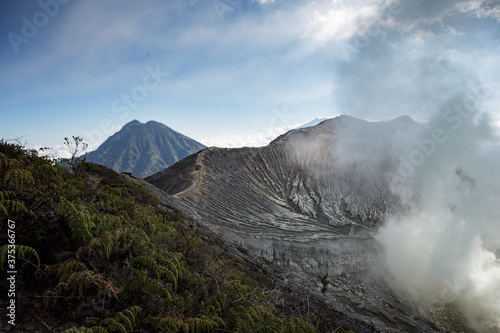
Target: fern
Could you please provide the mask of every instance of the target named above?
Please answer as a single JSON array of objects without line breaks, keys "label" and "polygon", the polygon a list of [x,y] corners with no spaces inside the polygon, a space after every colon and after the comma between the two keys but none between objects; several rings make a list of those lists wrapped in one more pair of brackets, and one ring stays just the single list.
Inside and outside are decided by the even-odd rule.
[{"label": "fern", "polygon": [[225,307],[226,303],[227,295],[222,293],[219,291],[213,299],[212,297],[212,300],[216,306],[216,309],[221,312],[223,311],[221,310]]},{"label": "fern", "polygon": [[133,325],[129,318],[122,313],[120,312],[115,315],[115,319],[121,323],[126,328],[128,332],[131,332],[133,329]]},{"label": "fern", "polygon": [[133,259],[134,262],[139,264],[149,269],[154,272],[156,269],[157,261],[154,257],[145,255],[144,256],[140,256]]},{"label": "fern", "polygon": [[[177,318],[168,317],[164,318],[156,317],[150,317],[149,319],[155,329],[161,331],[174,332],[178,332],[183,324],[183,322],[181,319]],[[189,331],[189,326],[188,329]]]},{"label": "fern", "polygon": [[85,271],[76,272],[70,275],[67,280],[66,284],[71,290],[74,295],[76,291],[79,296],[83,296],[83,291],[89,288],[93,284],[93,280],[94,272],[89,270],[83,270]]},{"label": "fern", "polygon": [[64,331],[64,333],[95,333],[95,332],[92,328],[82,327],[77,327],[79,328],[73,327],[75,328],[71,328]]},{"label": "fern", "polygon": [[169,270],[173,272],[176,280],[178,279],[179,272],[180,268],[180,260],[183,256],[183,254],[181,253],[175,253],[170,252],[166,253],[161,253],[157,258],[159,263],[167,266]]},{"label": "fern", "polygon": [[79,210],[76,206],[65,198],[66,197],[61,196],[59,202],[58,211],[63,214],[69,216],[69,222],[70,226],[73,230],[73,237],[83,241],[85,241],[92,238],[92,234],[89,230],[95,227],[95,225],[92,221],[90,214],[86,209]]},{"label": "fern", "polygon": [[100,326],[95,326],[91,328],[92,331],[90,332],[95,333],[110,333],[106,329]]},{"label": "fern", "polygon": [[137,320],[141,314],[142,310],[139,306],[133,306],[126,309],[122,312],[119,312],[115,314],[114,318],[106,318],[100,322],[100,326],[107,326],[109,330],[121,333],[125,333],[132,332]]},{"label": "fern", "polygon": [[68,260],[63,263],[49,266],[46,266],[45,270],[50,274],[55,275],[59,282],[66,282],[73,273],[87,270],[87,268],[82,262],[74,260]]},{"label": "fern", "polygon": [[84,264],[79,261],[73,260],[69,260],[61,264],[46,266],[45,270],[50,274],[56,276],[59,282],[55,289],[60,290],[62,289],[67,290],[71,290],[73,294],[77,294],[82,296],[84,291],[92,286],[94,286],[101,290],[105,290],[109,297],[111,294],[117,299],[117,294],[121,292],[119,288],[104,279],[101,274],[96,274],[95,272],[88,269]]},{"label": "fern", "polygon": [[24,204],[18,201],[11,200],[6,202],[8,203],[6,204],[10,205],[10,209],[11,213],[27,212],[28,211],[24,205]]},{"label": "fern", "polygon": [[65,330],[64,333],[109,333],[108,330],[101,326],[95,326],[91,328],[84,327],[80,327],[76,328],[76,327]]},{"label": "fern", "polygon": [[149,233],[151,234],[152,240],[160,242],[171,237],[172,233],[172,228],[171,228],[165,224],[156,222],[158,223],[151,223],[148,225]]},{"label": "fern", "polygon": [[29,170],[16,168],[12,168],[11,171],[10,169],[4,179],[4,184],[8,185],[9,184],[14,186],[18,188],[22,188],[25,184],[32,184],[34,183],[34,179],[32,174]]},{"label": "fern", "polygon": [[[134,258],[134,262],[139,264],[147,268],[156,275],[157,279],[173,284],[173,290],[177,290],[177,284],[180,266],[180,263],[178,259],[179,254],[170,253],[167,255],[171,258],[167,258],[164,256],[141,256]],[[161,265],[165,264],[166,266]]]},{"label": "fern", "polygon": [[110,256],[116,246],[115,244],[115,240],[112,234],[111,233],[107,233],[100,237],[96,237],[92,239],[89,243],[88,247],[91,251],[95,251],[100,254],[100,255],[109,259]]},{"label": "fern", "polygon": [[180,327],[185,331],[187,325],[188,331],[189,332],[207,332],[219,327],[219,325],[216,321],[205,316],[200,316],[202,317],[189,318],[185,320],[183,325]]},{"label": "fern", "polygon": [[[29,259],[34,258],[36,261],[36,266],[38,270],[41,264],[40,259],[36,250],[31,247],[23,245],[14,245],[15,251],[15,256],[17,259],[22,258]],[[4,265],[7,261],[9,245],[3,245],[0,249],[0,268],[3,272],[4,268]]]},{"label": "fern", "polygon": [[136,324],[137,320],[137,318],[141,315],[142,311],[142,309],[138,306],[133,306],[124,310],[123,312],[127,318],[131,321],[133,327]]},{"label": "fern", "polygon": [[[254,330],[255,333],[274,333],[278,331],[274,328],[270,326],[262,326]],[[287,332],[297,332],[296,330],[292,329],[291,329]],[[302,333],[302,331],[298,331],[300,332]]]},{"label": "fern", "polygon": [[99,326],[95,326],[91,328],[80,327],[67,330],[63,333],[104,333],[113,332],[126,333],[133,332],[135,326],[142,312],[140,306],[133,306],[128,308],[121,312],[116,313],[113,317],[107,318],[103,320],[99,323]]},{"label": "fern", "polygon": [[140,287],[142,291],[155,295],[157,294],[163,297],[168,301],[172,301],[172,298],[170,292],[160,280],[156,279],[149,278],[146,274],[141,282],[141,283]]},{"label": "fern", "polygon": [[222,314],[226,305],[226,301],[227,295],[220,292],[217,292],[217,294],[211,298],[208,304],[208,305],[203,308],[202,309],[202,313],[208,315],[213,315]]},{"label": "fern", "polygon": [[27,210],[23,203],[20,202],[15,200],[10,200],[10,198],[14,196],[14,192],[12,191],[0,191],[0,217],[1,215],[6,216],[8,216],[10,210],[10,213],[14,213],[27,212]]},{"label": "fern", "polygon": [[75,215],[79,212],[78,211],[74,204],[67,200],[64,196],[60,196],[59,204],[58,209],[60,213],[68,215]]},{"label": "fern", "polygon": [[13,194],[13,192],[11,191],[0,191],[0,202],[3,201],[8,200]]},{"label": "fern", "polygon": [[9,200],[9,198],[12,194],[14,192],[9,191],[5,191],[1,192],[0,190],[0,215],[7,216],[11,213],[17,213],[26,212],[28,211],[24,204],[16,200]]},{"label": "fern", "polygon": [[0,155],[0,167],[5,166],[7,170],[17,168],[19,168],[21,163],[20,162],[19,160],[10,158],[4,154],[2,152],[2,155]]},{"label": "fern", "polygon": [[157,267],[156,271],[158,278],[158,279],[166,281],[172,283],[174,292],[176,289],[177,291],[177,279],[176,274],[169,269],[165,267],[161,266]]},{"label": "fern", "polygon": [[[1,167],[7,163],[8,159],[8,158],[4,153],[0,152],[0,167]],[[4,140],[0,141],[0,143],[4,144]]]},{"label": "fern", "polygon": [[[111,231],[109,230],[115,229],[116,226],[121,226],[123,222],[121,218],[117,216],[109,214],[99,213],[100,214],[96,214],[95,218],[96,230],[96,234],[100,234],[107,233],[111,235],[112,235]],[[117,237],[113,237],[114,240]]]},{"label": "fern", "polygon": [[123,333],[127,333],[127,331],[125,327],[119,322],[116,319],[112,318],[106,318],[100,322],[100,326],[104,326],[108,327],[108,331],[110,330],[116,332]]},{"label": "fern", "polygon": [[313,325],[306,321],[302,319],[296,318],[291,318],[287,325],[287,329],[290,331],[295,332],[312,333],[316,333],[317,331],[315,327]]},{"label": "fern", "polygon": [[58,169],[55,165],[48,163],[43,163],[39,168],[42,173],[46,176],[56,176],[57,174]]},{"label": "fern", "polygon": [[142,253],[147,250],[147,246],[151,243],[147,234],[141,229],[133,227],[124,227],[126,228],[119,229],[115,231],[115,236],[114,236],[118,243],[117,245],[119,250],[122,252],[126,252],[130,250],[136,253]]},{"label": "fern", "polygon": [[126,188],[124,187],[109,187],[109,193],[114,196],[121,197],[123,196],[123,192],[127,192],[130,191]]},{"label": "fern", "polygon": [[249,330],[253,331],[260,326],[269,326],[267,327],[279,326],[279,322],[273,321],[274,317],[273,312],[274,312],[274,308],[271,304],[267,304],[267,306],[261,305],[254,305],[250,302],[245,300],[242,304],[238,305],[235,309],[231,308],[228,310],[229,318],[233,324],[240,332],[244,332]]}]

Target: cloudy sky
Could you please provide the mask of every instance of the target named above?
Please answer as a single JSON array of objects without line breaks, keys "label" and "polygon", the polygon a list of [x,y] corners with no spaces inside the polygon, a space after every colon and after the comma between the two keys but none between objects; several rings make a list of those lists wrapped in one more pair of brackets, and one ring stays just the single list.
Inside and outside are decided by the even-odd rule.
[{"label": "cloudy sky", "polygon": [[9,139],[22,137],[33,145],[54,147],[55,156],[65,136],[80,135],[94,148],[130,120],[156,120],[207,145],[231,146],[262,145],[283,131],[314,119],[346,114],[370,120],[385,120],[405,114],[424,122],[456,94],[468,96],[481,104],[481,110],[489,113],[494,123],[500,121],[500,5],[498,0],[403,0],[331,0],[327,1],[277,0],[243,0],[101,1],[61,0],[11,1],[0,3],[0,73],[0,137]]}]

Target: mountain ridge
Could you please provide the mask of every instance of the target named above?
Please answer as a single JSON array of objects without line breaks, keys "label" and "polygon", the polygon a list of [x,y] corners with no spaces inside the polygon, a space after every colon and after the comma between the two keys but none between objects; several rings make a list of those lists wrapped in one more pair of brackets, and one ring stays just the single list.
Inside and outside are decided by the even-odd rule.
[{"label": "mountain ridge", "polygon": [[305,128],[315,126],[320,123],[324,121],[330,119],[328,118],[316,118],[296,128]]},{"label": "mountain ridge", "polygon": [[[398,145],[410,131],[426,131],[425,127],[408,117],[398,118],[388,122],[369,122],[346,115],[324,121],[313,127],[292,130],[278,137],[265,147],[227,149],[210,147],[146,179],[150,183],[181,200],[199,215],[201,220],[215,230],[228,242],[245,249],[252,255],[292,274],[294,280],[307,288],[311,294],[318,294],[320,290],[327,303],[345,315],[368,324],[372,321],[379,330],[391,332],[439,332],[431,317],[413,316],[418,306],[407,293],[393,290],[394,281],[380,270],[383,260],[383,248],[373,237],[387,216],[401,214],[405,209],[398,196],[391,191],[390,183],[397,172],[398,160],[386,158],[405,153],[405,145]],[[329,277],[329,288],[324,289],[320,277]]]},{"label": "mountain ridge", "polygon": [[88,153],[86,157],[87,161],[104,165],[119,172],[129,172],[139,177],[145,177],[159,171],[192,154],[206,147],[204,145],[182,134],[159,122],[151,120],[143,124],[137,120],[133,120],[125,125],[116,133],[111,136],[94,151]]}]

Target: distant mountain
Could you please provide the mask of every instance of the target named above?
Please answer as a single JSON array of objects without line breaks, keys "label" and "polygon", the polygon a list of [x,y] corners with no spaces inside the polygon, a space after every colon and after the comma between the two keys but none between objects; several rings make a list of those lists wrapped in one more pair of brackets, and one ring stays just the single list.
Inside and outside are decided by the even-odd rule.
[{"label": "distant mountain", "polygon": [[298,129],[310,127],[315,126],[324,121],[328,119],[329,118],[315,118],[315,119],[298,127]]},{"label": "distant mountain", "polygon": [[129,172],[138,177],[145,177],[158,172],[184,158],[205,148],[204,145],[188,137],[173,130],[167,126],[155,121],[150,121],[144,124],[134,120],[127,124],[119,131],[110,137],[94,151],[87,154],[87,161],[104,165],[119,172]]}]

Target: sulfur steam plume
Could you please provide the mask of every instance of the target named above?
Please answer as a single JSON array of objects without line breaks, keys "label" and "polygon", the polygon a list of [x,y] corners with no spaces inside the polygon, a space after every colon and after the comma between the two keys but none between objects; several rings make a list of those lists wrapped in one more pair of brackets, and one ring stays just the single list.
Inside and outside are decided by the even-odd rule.
[{"label": "sulfur steam plume", "polygon": [[397,279],[409,288],[425,310],[435,314],[445,306],[454,307],[462,312],[470,326],[480,331],[487,331],[492,328],[500,329],[500,178],[499,165],[481,157],[481,147],[492,139],[492,132],[486,116],[478,114],[460,119],[460,126],[447,122],[443,112],[428,125],[429,130],[415,138],[413,147],[406,151],[406,156],[399,156],[400,163],[397,175],[392,178],[392,189],[401,199],[406,209],[402,215],[389,217],[376,237],[385,247],[387,268]]},{"label": "sulfur steam plume", "polygon": [[[462,15],[470,21],[472,16],[500,6],[490,1],[423,1],[386,1],[385,4],[398,2],[399,10],[384,11],[382,4],[381,15],[365,25],[377,25],[378,34],[364,34],[363,44],[352,42],[353,47],[358,46],[346,62],[341,62],[336,72],[341,81],[334,94],[339,110],[362,118],[385,119],[407,114],[423,122],[426,129],[398,133],[390,143],[384,145],[383,155],[372,154],[361,159],[364,164],[381,165],[388,161],[392,166],[383,170],[392,192],[398,196],[404,208],[400,214],[389,216],[375,238],[384,246],[386,268],[396,279],[410,290],[425,312],[436,316],[444,308],[453,308],[461,312],[471,327],[480,332],[500,332],[500,161],[484,153],[499,144],[489,114],[498,112],[489,101],[498,97],[498,90],[484,75],[479,61],[470,61],[469,54],[481,55],[480,51],[465,49],[460,44],[464,39],[453,32],[464,31],[453,19]],[[344,153],[337,156],[352,156],[349,141],[342,141],[336,149]],[[490,46],[475,43],[477,49],[489,50]],[[363,135],[369,134],[359,132],[359,139],[363,141]]]}]

